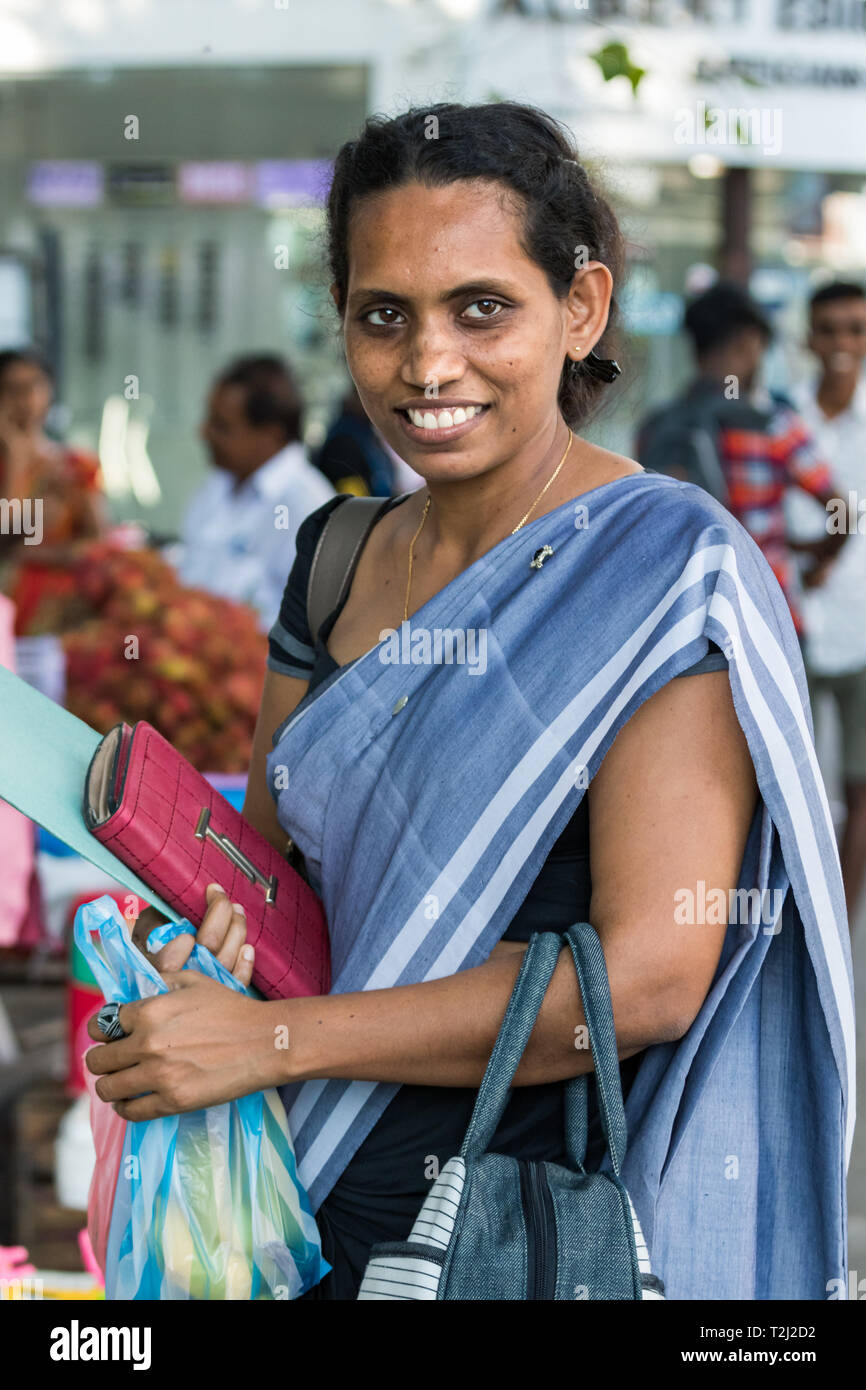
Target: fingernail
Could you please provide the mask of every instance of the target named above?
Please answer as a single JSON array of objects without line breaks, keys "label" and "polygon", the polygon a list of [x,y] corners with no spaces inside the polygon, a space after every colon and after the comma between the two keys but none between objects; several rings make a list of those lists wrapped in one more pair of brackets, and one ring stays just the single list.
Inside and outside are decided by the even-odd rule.
[{"label": "fingernail", "polygon": [[246,944],[241,949],[241,955],[245,960],[250,961],[254,958],[254,950],[253,946]]},{"label": "fingernail", "polygon": [[207,891],[215,890],[221,893],[225,891],[220,884],[216,883],[209,883],[206,890]]},{"label": "fingernail", "polygon": [[245,909],[240,903],[234,902],[232,904],[234,911],[244,916],[245,916]]}]

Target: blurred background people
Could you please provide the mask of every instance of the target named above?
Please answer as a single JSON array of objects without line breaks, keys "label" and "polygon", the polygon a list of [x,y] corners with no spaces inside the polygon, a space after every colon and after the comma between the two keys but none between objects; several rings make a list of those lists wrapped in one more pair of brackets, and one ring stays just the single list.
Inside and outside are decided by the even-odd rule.
[{"label": "blurred background people", "polygon": [[800,610],[797,576],[791,553],[795,548],[811,556],[814,568],[835,555],[846,540],[845,533],[792,543],[787,534],[784,501],[788,489],[800,488],[824,506],[837,499],[833,476],[807,427],[784,395],[768,391],[760,382],[761,361],[773,335],[768,321],[751,296],[737,284],[720,281],[687,305],[683,324],[692,346],[697,375],[681,395],[651,414],[640,428],[635,452],[642,465],[702,485],[728,507],[762,549],[787,599],[798,635],[803,641],[804,625]]},{"label": "blurred background people", "polygon": [[332,422],[322,445],[312,460],[338,492],[362,496],[369,495],[386,497],[422,486],[423,479],[391,449],[378,433],[366,414],[353,382],[341,401],[339,410]]},{"label": "blurred background people", "polygon": [[190,501],[183,524],[180,575],[185,584],[248,603],[258,611],[262,629],[267,629],[275,619],[294,555],[296,530],[307,515],[334,495],[334,489],[321,472],[310,463],[301,440],[302,399],[289,363],[275,354],[242,356],[222,372],[211,389],[201,433],[210,454],[214,471]]},{"label": "blurred background people", "polygon": [[[0,351],[0,495],[8,502],[31,503],[17,515],[34,520],[33,505],[38,504],[39,527],[28,536],[9,522],[0,529],[0,588],[16,602],[16,631],[20,631],[42,596],[61,578],[78,542],[97,537],[107,525],[99,461],[93,453],[70,447],[49,437],[45,423],[54,398],[54,381],[50,366],[35,349],[29,347]],[[17,514],[7,510],[7,518]]]},{"label": "blurred background people", "polygon": [[[858,505],[866,496],[866,386],[862,373],[866,347],[866,293],[860,284],[836,281],[819,288],[810,298],[808,344],[820,368],[813,378],[795,388],[794,399],[845,497],[853,494],[848,540],[837,559],[827,558],[804,577],[805,664],[815,718],[825,696],[835,707],[841,733],[841,778],[847,814],[839,848],[850,921],[854,923],[866,868],[866,520],[856,529]],[[826,532],[827,514],[808,499],[797,495],[788,499],[787,514],[791,534],[805,541],[820,540]]]}]

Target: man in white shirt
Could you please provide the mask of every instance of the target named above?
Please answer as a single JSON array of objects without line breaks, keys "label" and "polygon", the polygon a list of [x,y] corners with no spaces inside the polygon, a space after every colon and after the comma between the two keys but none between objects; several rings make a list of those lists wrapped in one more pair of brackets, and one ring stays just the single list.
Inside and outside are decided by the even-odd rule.
[{"label": "man in white shirt", "polygon": [[331,484],[308,460],[300,436],[302,401],[289,365],[275,354],[242,357],[221,374],[211,391],[201,432],[215,469],[189,503],[182,531],[183,552],[178,571],[184,584],[251,604],[258,612],[262,631],[268,631],[279,611],[282,593],[295,556],[295,536],[303,519],[335,494]]},{"label": "man in white shirt", "polygon": [[[819,289],[811,298],[809,345],[822,366],[819,377],[795,393],[800,413],[816,437],[821,454],[832,468],[838,491],[846,501],[854,494],[846,542],[835,559],[824,561],[802,579],[806,588],[802,607],[806,631],[805,662],[813,708],[817,697],[827,692],[836,702],[842,733],[842,766],[847,816],[839,849],[850,922],[852,927],[866,869],[866,383],[860,373],[866,352],[866,293],[860,285],[838,281]],[[791,537],[812,540],[828,530],[828,514],[800,493],[789,500],[788,520]]]}]

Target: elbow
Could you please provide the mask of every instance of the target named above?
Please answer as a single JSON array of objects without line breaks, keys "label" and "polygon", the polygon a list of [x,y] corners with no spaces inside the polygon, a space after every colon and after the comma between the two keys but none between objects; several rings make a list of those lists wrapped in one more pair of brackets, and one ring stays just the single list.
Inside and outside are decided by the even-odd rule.
[{"label": "elbow", "polygon": [[646,998],[644,1019],[640,1030],[643,1035],[640,1045],[645,1046],[679,1041],[687,1034],[701,1009],[706,992],[697,995],[693,981],[676,978],[659,984]]}]

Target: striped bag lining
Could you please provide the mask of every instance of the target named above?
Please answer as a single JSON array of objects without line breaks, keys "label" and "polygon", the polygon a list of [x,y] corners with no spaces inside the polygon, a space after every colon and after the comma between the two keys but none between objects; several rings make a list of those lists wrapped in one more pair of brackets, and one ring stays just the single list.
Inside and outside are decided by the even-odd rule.
[{"label": "striped bag lining", "polygon": [[665,1300],[664,1284],[652,1271],[649,1253],[639,1220],[630,1195],[626,1193],[628,1200],[632,1221],[643,1300]]}]

